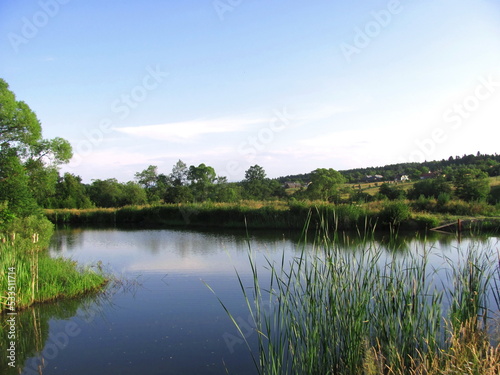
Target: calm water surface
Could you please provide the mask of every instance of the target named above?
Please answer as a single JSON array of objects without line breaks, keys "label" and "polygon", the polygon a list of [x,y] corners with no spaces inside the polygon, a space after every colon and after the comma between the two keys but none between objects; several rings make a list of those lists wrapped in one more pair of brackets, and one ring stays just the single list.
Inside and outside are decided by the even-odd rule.
[{"label": "calm water surface", "polygon": [[[19,319],[26,321],[25,327],[37,327],[25,332],[28,350],[23,374],[67,375],[92,374],[226,374],[256,374],[249,351],[217,299],[221,299],[244,328],[244,333],[252,345],[256,337],[248,320],[249,316],[236,275],[237,270],[245,285],[252,285],[248,257],[248,244],[244,233],[199,232],[183,230],[117,230],[72,229],[57,231],[49,252],[54,256],[68,257],[82,264],[102,267],[125,281],[108,289],[106,295],[42,305],[26,311]],[[250,236],[250,243],[262,276],[266,274],[266,258],[280,262],[283,254],[287,260],[301,252],[292,234],[257,232]],[[465,240],[460,246],[453,236],[443,236],[429,242],[436,252],[452,257],[456,256],[459,247],[468,246]],[[414,251],[423,246],[418,240],[408,240],[402,251]],[[484,247],[498,247],[498,238],[482,239]],[[430,259],[437,265],[444,260],[436,255]],[[217,297],[209,290],[205,283],[216,291]]]}]

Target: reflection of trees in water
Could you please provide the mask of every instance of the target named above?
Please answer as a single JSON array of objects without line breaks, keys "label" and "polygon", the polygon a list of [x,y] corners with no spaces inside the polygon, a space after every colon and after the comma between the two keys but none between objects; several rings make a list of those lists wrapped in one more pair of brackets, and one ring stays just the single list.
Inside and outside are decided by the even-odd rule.
[{"label": "reflection of trees in water", "polygon": [[[5,343],[15,342],[15,348],[16,359],[14,368],[8,365],[9,361],[4,353],[0,356],[0,373],[5,375],[24,374],[28,375],[35,374],[43,374],[43,368],[51,360],[68,344],[72,337],[76,337],[81,330],[77,323],[69,319],[79,313],[84,321],[89,322],[102,310],[102,304],[109,299],[103,294],[91,294],[78,299],[70,299],[62,300],[51,303],[38,304],[16,313],[16,336],[14,340],[8,338],[8,328],[5,323],[9,316],[1,315],[0,339],[2,349]],[[65,332],[57,332],[49,339],[49,323],[50,319],[67,320]]]},{"label": "reflection of trees in water", "polygon": [[69,252],[77,246],[81,246],[84,242],[84,238],[83,234],[84,230],[83,228],[73,228],[69,229],[58,229],[55,234],[51,239],[50,248],[51,250],[59,253],[65,251]]}]

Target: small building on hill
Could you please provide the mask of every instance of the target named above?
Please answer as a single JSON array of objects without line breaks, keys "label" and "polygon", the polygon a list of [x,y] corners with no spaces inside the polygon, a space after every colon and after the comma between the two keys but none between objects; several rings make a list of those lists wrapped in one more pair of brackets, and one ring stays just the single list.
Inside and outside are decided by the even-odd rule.
[{"label": "small building on hill", "polygon": [[376,182],[384,180],[382,175],[366,175],[365,178],[365,182]]},{"label": "small building on hill", "polygon": [[305,187],[305,185],[301,183],[295,182],[285,182],[283,186],[286,189],[296,189],[300,188]]},{"label": "small building on hill", "polygon": [[409,176],[404,174],[402,175],[397,175],[394,180],[396,182],[406,182],[410,180]]}]

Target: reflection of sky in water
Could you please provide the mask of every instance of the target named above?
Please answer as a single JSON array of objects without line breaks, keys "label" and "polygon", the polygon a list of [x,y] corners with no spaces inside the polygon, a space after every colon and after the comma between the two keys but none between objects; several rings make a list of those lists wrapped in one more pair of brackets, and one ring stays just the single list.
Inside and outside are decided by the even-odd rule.
[{"label": "reflection of sky in water", "polygon": [[[217,273],[230,273],[234,275],[234,268],[240,265],[244,267],[248,264],[247,254],[248,244],[244,235],[203,233],[190,231],[158,230],[125,231],[119,230],[99,230],[67,231],[63,230],[58,233],[51,249],[51,255],[69,257],[84,264],[102,261],[105,265],[109,264],[113,270],[119,273],[143,271],[153,271]],[[282,240],[277,234],[273,238],[250,238],[251,246],[254,251],[262,256],[268,256],[274,253],[291,252],[294,244],[289,240]]]},{"label": "reflection of sky in water", "polygon": [[[236,232],[200,232],[184,230],[76,230],[57,231],[50,251],[52,255],[68,257],[85,264],[101,261],[119,275],[124,274],[126,279],[138,281],[140,286],[122,289],[111,295],[107,301],[86,303],[86,308],[80,307],[73,318],[50,320],[50,332],[44,350],[50,347],[51,339],[61,333],[69,323],[76,323],[80,331],[64,348],[59,350],[56,357],[46,361],[43,375],[133,374],[223,374],[227,366],[229,373],[248,374],[255,373],[247,347],[238,339],[238,333],[217,299],[204,283],[212,288],[239,322],[248,322],[248,313],[236,275],[235,268],[239,273],[245,286],[252,286],[245,234]],[[429,250],[429,270],[446,265],[443,256],[455,259],[472,244],[467,238],[459,244],[454,236],[436,236],[425,245],[419,240],[406,238],[397,243],[391,242],[385,256],[401,259],[409,252],[422,255],[424,249]],[[280,264],[284,253],[285,264],[300,253],[301,247],[289,234],[258,232],[249,237],[264,288],[269,281],[266,260]],[[484,249],[499,249],[497,237],[472,242]],[[338,245],[345,250],[359,256],[364,251],[362,246]],[[245,330],[251,343],[255,343],[256,333],[246,324]],[[378,239],[372,246],[386,248],[382,239]],[[309,253],[312,247],[309,242],[306,247]],[[37,373],[26,370],[26,374]]]}]

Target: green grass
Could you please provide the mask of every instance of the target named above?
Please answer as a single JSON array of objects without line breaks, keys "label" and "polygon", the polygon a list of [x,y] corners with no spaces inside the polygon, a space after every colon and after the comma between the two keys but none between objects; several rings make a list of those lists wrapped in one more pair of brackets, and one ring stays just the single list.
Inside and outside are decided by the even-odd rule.
[{"label": "green grass", "polygon": [[45,217],[30,217],[17,220],[0,234],[0,313],[7,310],[9,302],[14,301],[11,297],[15,295],[15,306],[11,306],[17,311],[38,302],[43,302],[64,297],[74,297],[100,288],[107,280],[101,269],[81,267],[71,260],[60,258],[51,258],[46,250],[53,232],[53,226]]},{"label": "green grass", "polygon": [[[300,255],[289,262],[276,263],[269,261],[265,266],[270,273],[269,280],[264,280],[249,248],[249,261],[253,276],[251,288],[243,283],[239,275],[241,289],[252,318],[258,337],[258,353],[252,353],[258,374],[457,374],[461,373],[496,374],[500,369],[500,347],[495,348],[490,345],[486,334],[492,311],[499,311],[500,305],[488,306],[486,296],[488,292],[498,293],[500,274],[498,256],[492,249],[483,249],[473,246],[464,252],[460,262],[454,264],[450,259],[443,269],[433,269],[429,264],[430,246],[403,253],[396,252],[388,253],[368,240],[351,251],[342,250],[328,232],[318,232],[315,241],[314,251],[306,251],[304,246]],[[229,316],[241,332],[236,320],[221,302]],[[437,276],[443,272],[446,276],[446,283]],[[470,369],[463,372],[467,363]],[[464,343],[463,337],[471,338]]]},{"label": "green grass", "polygon": [[11,272],[11,281],[15,277],[16,310],[25,308],[34,303],[43,302],[65,297],[75,297],[82,294],[99,289],[107,280],[101,271],[97,269],[80,267],[73,261],[62,258],[52,258],[45,252],[26,251],[21,249],[17,249],[15,245],[0,244],[0,268],[2,272],[0,276],[0,289],[3,293],[0,297],[0,312],[7,309],[7,293],[9,286],[9,269]]}]

